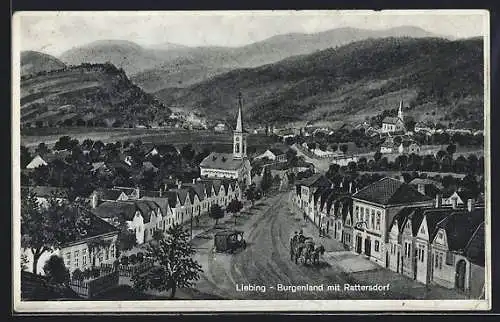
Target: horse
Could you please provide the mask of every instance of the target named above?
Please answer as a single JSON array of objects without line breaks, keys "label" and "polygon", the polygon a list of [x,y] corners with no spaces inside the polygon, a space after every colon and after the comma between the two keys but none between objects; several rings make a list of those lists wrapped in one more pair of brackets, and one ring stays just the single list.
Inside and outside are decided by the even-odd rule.
[{"label": "horse", "polygon": [[312,257],[314,249],[314,244],[310,242],[306,243],[304,243],[302,248],[300,250],[299,255],[298,257],[302,258],[304,264],[311,263],[312,261]]},{"label": "horse", "polygon": [[305,244],[297,241],[295,246],[294,249],[294,260],[296,264],[298,264],[298,260],[301,256],[305,247]]},{"label": "horse", "polygon": [[325,253],[325,249],[323,245],[320,245],[314,249],[313,254],[313,264],[319,264],[319,260],[321,254],[321,256]]}]

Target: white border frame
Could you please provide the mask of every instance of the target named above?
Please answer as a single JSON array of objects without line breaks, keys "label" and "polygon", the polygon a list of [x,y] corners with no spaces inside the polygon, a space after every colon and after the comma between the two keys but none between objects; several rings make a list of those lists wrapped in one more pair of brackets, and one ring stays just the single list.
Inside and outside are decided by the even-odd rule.
[{"label": "white border frame", "polygon": [[[490,33],[489,12],[485,10],[385,10],[376,12],[368,10],[340,10],[342,14],[357,15],[376,14],[387,15],[396,14],[449,15],[453,14],[462,15],[467,14],[484,16],[484,89],[485,143],[485,200],[486,211],[485,226],[486,247],[485,280],[485,299],[481,300],[206,300],[170,301],[166,300],[148,301],[21,301],[20,294],[20,213],[20,61],[20,37],[16,37],[16,31],[20,30],[20,20],[21,16],[60,15],[112,15],[137,16],[190,14],[201,15],[224,15],[249,14],[249,11],[205,11],[201,12],[165,11],[108,11],[94,12],[90,11],[40,12],[19,12],[14,15],[12,21],[12,81],[12,145],[13,167],[12,176],[13,188],[12,192],[13,220],[12,230],[13,242],[12,262],[13,280],[13,310],[17,313],[137,313],[216,312],[276,312],[329,311],[333,312],[386,311],[390,312],[413,311],[482,311],[491,309],[491,196],[490,123]],[[298,15],[303,13],[324,15],[333,13],[327,10],[309,11],[253,11],[252,14]],[[332,12],[338,14],[339,10]]]}]

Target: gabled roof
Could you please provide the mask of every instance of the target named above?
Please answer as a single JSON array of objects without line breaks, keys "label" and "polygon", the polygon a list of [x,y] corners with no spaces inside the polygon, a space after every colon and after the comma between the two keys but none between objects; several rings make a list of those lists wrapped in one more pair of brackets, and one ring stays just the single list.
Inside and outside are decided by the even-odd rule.
[{"label": "gabled roof", "polygon": [[398,117],[392,117],[388,116],[384,118],[382,123],[391,124],[397,124],[397,122],[404,122]]},{"label": "gabled roof", "polygon": [[169,155],[178,155],[179,151],[174,145],[168,144],[157,145],[145,144],[145,146],[147,150],[147,154],[148,154],[154,149],[156,149],[161,156]]},{"label": "gabled roof", "polygon": [[388,177],[386,177],[365,187],[353,195],[353,198],[382,205],[403,204],[407,204],[427,201],[432,200],[432,198],[425,196],[418,192],[418,190],[412,186],[402,182],[399,180]]},{"label": "gabled roof", "polygon": [[471,191],[467,190],[460,190],[458,191],[457,192],[458,196],[461,198],[464,203],[467,203],[467,200],[470,199],[474,199],[475,197],[475,196]]},{"label": "gabled roof", "polygon": [[160,206],[154,202],[149,200],[135,200],[131,201],[108,201],[101,204],[97,207],[92,210],[93,213],[101,218],[113,219],[114,218],[122,219],[128,221],[132,221],[135,215],[136,211],[139,211],[143,217],[145,223],[150,222],[150,214],[152,210],[156,211]]},{"label": "gabled roof", "polygon": [[144,190],[140,190],[139,192],[140,198],[146,197],[157,198],[161,197],[161,195],[162,195],[160,191]]},{"label": "gabled roof", "polygon": [[86,226],[83,234],[76,234],[66,241],[66,244],[72,243],[98,236],[110,233],[118,233],[118,231],[115,227],[104,220],[92,212],[78,207],[71,207],[66,209],[67,211],[76,212],[79,214],[75,217],[86,220],[88,224]]},{"label": "gabled roof", "polygon": [[169,201],[167,197],[159,197],[143,196],[139,201],[141,200],[154,202],[155,204],[159,206],[162,212],[162,215],[166,215],[168,211],[169,205]]},{"label": "gabled roof", "polygon": [[187,195],[188,196],[189,191],[190,190],[181,188],[182,189],[172,189],[169,191],[176,193],[180,201],[181,205],[184,205],[186,200]]},{"label": "gabled roof", "polygon": [[115,189],[100,189],[95,191],[101,200],[109,200],[114,201],[118,199],[119,197],[123,192],[123,191]]},{"label": "gabled roof", "polygon": [[437,228],[443,228],[446,232],[449,251],[464,251],[474,233],[477,229],[484,221],[484,208],[478,208],[470,212],[466,211],[456,211],[445,219],[438,223]]},{"label": "gabled roof", "polygon": [[200,168],[218,169],[229,170],[235,170],[239,169],[242,165],[244,161],[243,159],[233,159],[233,153],[223,153],[213,152],[206,156],[200,164]]},{"label": "gabled roof", "polygon": [[204,200],[205,196],[205,186],[203,183],[199,182],[200,183],[190,184],[184,184],[185,187],[192,190],[198,197],[200,201]]},{"label": "gabled roof", "polygon": [[165,197],[169,200],[168,201],[171,208],[175,208],[176,207],[178,198],[178,194],[174,191],[167,191],[164,193]]},{"label": "gabled roof", "polygon": [[332,183],[327,177],[320,173],[316,173],[318,174],[314,174],[310,177],[301,179],[298,183],[299,184],[303,186],[312,187],[330,187]]},{"label": "gabled roof", "polygon": [[398,232],[401,233],[408,218],[414,211],[415,210],[410,207],[406,207],[402,209],[393,217],[393,218],[388,230],[391,230],[392,228],[396,223],[397,221],[398,227]]},{"label": "gabled roof", "polygon": [[269,148],[271,149],[267,149],[271,152],[276,156],[282,155],[286,153],[285,152],[278,148]]},{"label": "gabled roof", "polygon": [[433,185],[438,188],[441,189],[443,188],[442,184],[434,180],[428,179],[416,178],[409,182],[410,185],[417,185],[421,184],[428,185]]}]

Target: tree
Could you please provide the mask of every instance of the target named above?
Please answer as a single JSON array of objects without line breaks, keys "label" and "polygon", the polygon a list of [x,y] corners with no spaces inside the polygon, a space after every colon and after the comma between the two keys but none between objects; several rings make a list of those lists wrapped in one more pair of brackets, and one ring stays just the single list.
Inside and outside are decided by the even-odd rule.
[{"label": "tree", "polygon": [[66,267],[62,258],[62,257],[56,255],[52,255],[49,259],[44,265],[43,269],[50,282],[57,284],[64,284],[69,282],[70,276],[69,271]]},{"label": "tree", "polygon": [[37,267],[38,261],[42,254],[53,249],[58,249],[66,243],[73,240],[88,229],[90,224],[87,219],[83,214],[86,210],[83,205],[77,202],[71,204],[67,203],[62,203],[53,198],[49,198],[47,207],[41,207],[38,202],[35,193],[24,194],[21,198],[21,248],[28,249],[33,253],[33,273],[37,274]]},{"label": "tree", "polygon": [[71,137],[67,136],[63,136],[59,138],[59,139],[55,144],[54,149],[57,150],[65,150],[70,149],[71,145]]},{"label": "tree", "polygon": [[187,162],[191,162],[193,159],[196,153],[193,148],[191,144],[187,144],[189,145],[185,145],[181,150],[180,153],[183,159],[187,161]]},{"label": "tree", "polygon": [[119,249],[122,251],[126,251],[131,249],[136,246],[137,242],[136,235],[134,231],[129,229],[127,223],[124,221],[122,221],[119,226],[120,231],[118,237],[118,241]]},{"label": "tree", "polygon": [[347,144],[343,144],[340,146],[340,150],[345,154],[348,150],[348,146]]},{"label": "tree", "polygon": [[162,231],[158,229],[155,229],[152,236],[153,240],[157,241],[157,242],[161,240],[162,238],[163,240],[164,235]]},{"label": "tree", "polygon": [[142,291],[153,289],[160,291],[171,291],[170,298],[174,298],[178,287],[191,287],[194,281],[198,280],[202,272],[201,265],[191,257],[196,252],[189,242],[189,233],[176,223],[167,232],[165,238],[156,243],[146,245],[146,257],[153,261],[154,266],[145,273],[134,275],[132,279],[134,287]]},{"label": "tree", "polygon": [[21,146],[20,150],[20,154],[21,168],[23,168],[24,169],[29,163],[32,160],[32,156],[28,149],[25,146]]},{"label": "tree", "polygon": [[450,156],[454,156],[453,155],[456,151],[456,145],[454,144],[449,144],[446,149],[446,150]]},{"label": "tree", "polygon": [[236,224],[236,215],[243,207],[243,206],[242,202],[237,199],[233,199],[228,205],[226,209],[227,209],[227,211],[233,214],[235,221],[235,226]]},{"label": "tree", "polygon": [[250,201],[252,201],[251,202],[253,206],[254,202],[257,198],[256,190],[255,185],[256,184],[252,184],[245,190],[244,194],[246,199]]},{"label": "tree", "polygon": [[217,204],[215,204],[211,207],[209,215],[212,219],[216,220],[215,221],[215,225],[219,224],[218,223],[218,220],[224,217],[224,212],[221,207]]},{"label": "tree", "polygon": [[273,183],[273,179],[270,171],[267,166],[264,170],[264,172],[260,185],[260,187],[264,193],[268,191],[271,187]]},{"label": "tree", "polygon": [[381,159],[382,157],[382,153],[378,151],[374,154],[374,159],[377,164]]},{"label": "tree", "polygon": [[40,142],[35,151],[37,154],[41,154],[42,155],[48,153],[50,151],[46,144],[44,142]]}]

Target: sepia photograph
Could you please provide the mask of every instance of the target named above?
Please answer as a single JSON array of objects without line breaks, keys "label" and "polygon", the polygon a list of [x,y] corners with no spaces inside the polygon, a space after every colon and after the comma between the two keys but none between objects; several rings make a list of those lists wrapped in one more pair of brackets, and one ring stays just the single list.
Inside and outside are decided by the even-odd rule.
[{"label": "sepia photograph", "polygon": [[489,12],[484,10],[353,10],[279,11],[104,11],[16,12],[12,21],[12,43],[13,263],[12,267],[14,311],[21,312],[89,312],[320,311],[491,310],[491,213],[489,107]]}]

